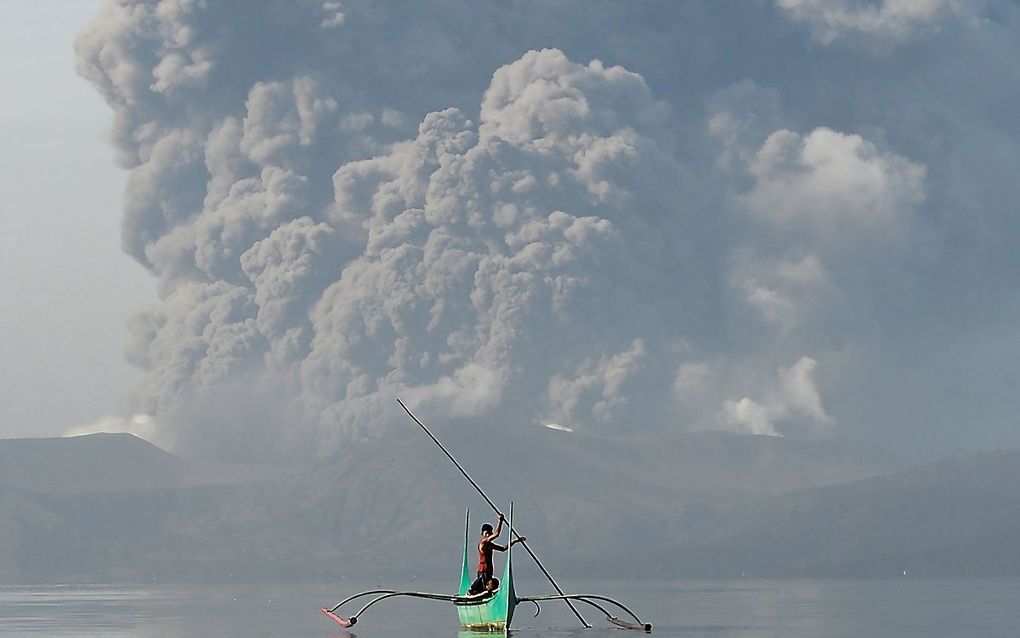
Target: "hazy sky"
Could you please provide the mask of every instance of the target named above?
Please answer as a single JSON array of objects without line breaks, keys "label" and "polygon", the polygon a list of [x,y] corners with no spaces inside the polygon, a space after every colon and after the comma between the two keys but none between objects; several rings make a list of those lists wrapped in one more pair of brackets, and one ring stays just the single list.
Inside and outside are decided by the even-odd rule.
[{"label": "hazy sky", "polygon": [[[243,457],[320,453],[394,423],[396,394],[440,418],[618,433],[713,429],[795,437],[859,436],[921,456],[1020,444],[1015,383],[1020,373],[1018,218],[1020,10],[1008,0],[762,0],[754,3],[409,1],[106,2],[87,26],[61,12],[59,23],[35,16],[4,42],[20,100],[4,122],[16,143],[4,158],[17,230],[4,238],[5,298],[26,300],[4,318],[5,377],[4,424],[11,431],[46,433],[109,416],[150,415],[144,430],[163,444]],[[77,66],[109,108],[69,73],[69,44],[77,30]],[[107,124],[126,184],[99,138]],[[135,378],[115,357],[122,349],[144,375]],[[152,273],[150,281],[119,252],[119,246]]]},{"label": "hazy sky", "polygon": [[92,87],[75,73],[74,38],[101,3],[75,0],[19,1],[4,4],[4,20],[0,22],[0,74],[4,96],[0,117],[3,144],[0,150],[0,210],[4,226],[0,239],[0,297],[5,301],[0,320],[0,436],[54,435],[101,417],[130,411],[129,393],[141,377],[123,358],[128,318],[138,307],[155,299],[150,277],[120,250],[119,223],[125,172],[115,167],[109,141],[110,111]]}]

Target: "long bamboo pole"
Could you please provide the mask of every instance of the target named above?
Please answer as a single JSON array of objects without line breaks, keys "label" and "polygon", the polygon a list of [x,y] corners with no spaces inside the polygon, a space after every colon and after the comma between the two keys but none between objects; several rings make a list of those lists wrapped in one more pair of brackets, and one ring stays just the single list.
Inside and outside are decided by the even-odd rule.
[{"label": "long bamboo pole", "polygon": [[[474,481],[463,467],[439,440],[435,436],[409,409],[398,397],[397,401],[408,415],[433,441],[439,447],[465,478],[483,498],[496,514],[502,517],[503,514],[493,501],[488,497],[478,484]],[[562,596],[566,595],[535,553],[511,526],[509,535],[516,537],[557,592]],[[592,627],[588,623],[569,599],[563,598],[566,603],[586,629]]]}]

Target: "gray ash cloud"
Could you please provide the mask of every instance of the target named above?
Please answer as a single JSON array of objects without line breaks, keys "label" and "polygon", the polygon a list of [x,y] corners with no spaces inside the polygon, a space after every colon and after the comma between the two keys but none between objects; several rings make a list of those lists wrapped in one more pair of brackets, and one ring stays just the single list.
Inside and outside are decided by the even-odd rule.
[{"label": "gray ash cloud", "polygon": [[[327,453],[396,419],[392,398],[399,394],[436,416],[619,433],[647,428],[722,429],[763,434],[825,436],[840,428],[867,434],[873,414],[851,400],[871,388],[861,370],[874,365],[890,372],[914,345],[884,351],[907,326],[959,332],[960,349],[998,326],[968,326],[951,317],[933,322],[889,294],[924,296],[938,286],[939,270],[961,250],[985,253],[980,227],[1013,229],[994,202],[1013,186],[984,178],[989,191],[967,200],[969,180],[955,171],[977,153],[963,140],[970,106],[947,91],[922,108],[895,87],[897,66],[935,46],[973,52],[976,38],[997,36],[983,54],[1004,74],[1017,75],[1001,62],[1018,27],[1014,10],[955,2],[930,3],[919,13],[891,0],[867,8],[837,0],[729,7],[711,3],[646,4],[417,2],[121,2],[110,2],[77,39],[79,72],[96,86],[114,110],[113,141],[130,176],[124,202],[123,245],[157,279],[161,301],[132,318],[128,359],[147,372],[138,409],[154,416],[161,442],[247,458]],[[964,299],[987,265],[969,261],[951,293]],[[917,77],[939,78],[940,63],[913,60]],[[985,118],[980,134],[1014,130],[1017,124]],[[926,353],[932,370],[949,369],[951,358]],[[871,65],[872,79],[847,75],[853,64]],[[729,29],[748,34],[741,48],[727,46]],[[933,142],[924,127],[944,127],[948,140]],[[789,74],[778,74],[760,63],[766,53]]]}]

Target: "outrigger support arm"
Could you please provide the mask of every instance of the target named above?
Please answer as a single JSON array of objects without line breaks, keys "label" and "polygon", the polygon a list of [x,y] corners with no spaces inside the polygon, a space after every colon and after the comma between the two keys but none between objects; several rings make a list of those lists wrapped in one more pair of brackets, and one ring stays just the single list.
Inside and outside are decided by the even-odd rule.
[{"label": "outrigger support arm", "polygon": [[[493,510],[498,515],[503,516],[502,512],[471,477],[456,459],[434,435],[408,408],[398,397],[397,401],[408,415],[433,441],[444,453]],[[586,629],[592,627],[584,618],[572,603],[571,598],[564,593],[551,574],[547,570],[533,551],[516,531],[510,527],[511,542],[516,539],[524,548],[558,593],[559,597],[553,598],[563,600],[583,625]]]},{"label": "outrigger support arm", "polygon": [[[604,613],[607,621],[619,627],[648,632],[652,632],[652,625],[641,621],[631,610],[621,603],[608,597],[591,594],[579,594],[575,595],[523,597],[518,598],[518,602],[533,602],[538,606],[538,601],[557,600],[575,600],[589,604]],[[609,603],[618,607],[630,616],[635,622],[631,622],[618,618],[603,606],[595,602],[595,600]]]},{"label": "outrigger support arm", "polygon": [[[322,612],[345,628],[350,627],[357,623],[359,616],[372,606],[385,599],[402,596],[449,602],[462,605],[480,604],[486,601],[491,596],[464,596],[423,592],[388,590],[370,590],[348,597],[331,608],[322,608]],[[343,604],[371,595],[377,595],[349,618],[339,616],[335,613]]]},{"label": "outrigger support arm", "polygon": [[362,597],[374,594],[389,594],[396,593],[397,590],[370,590],[368,591],[362,592],[349,597],[339,602],[333,607],[329,609],[330,612],[334,612],[342,606],[347,603]]}]

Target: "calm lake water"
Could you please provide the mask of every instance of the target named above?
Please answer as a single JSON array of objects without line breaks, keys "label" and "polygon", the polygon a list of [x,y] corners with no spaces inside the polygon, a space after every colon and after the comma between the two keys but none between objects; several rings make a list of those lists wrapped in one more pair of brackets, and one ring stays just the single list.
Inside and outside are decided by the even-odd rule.
[{"label": "calm lake water", "polygon": [[[655,626],[652,636],[668,637],[745,638],[1014,637],[1020,634],[1020,580],[902,580],[884,581],[797,580],[646,583],[570,583],[572,591],[607,594],[622,601]],[[93,586],[0,587],[0,636],[146,637],[334,637],[389,638],[413,636],[468,638],[479,635],[457,631],[456,612],[444,603],[400,599],[372,607],[349,632],[335,625],[321,614],[318,608],[377,583],[337,585],[192,586],[127,587]],[[639,634],[608,626],[596,612],[583,611],[596,630],[582,630],[562,603],[543,603],[541,616],[535,617],[533,604],[518,606],[514,637],[613,638]],[[549,593],[538,584],[520,583],[519,593],[533,595]],[[412,583],[414,590],[444,591],[444,584],[426,584]]]}]

